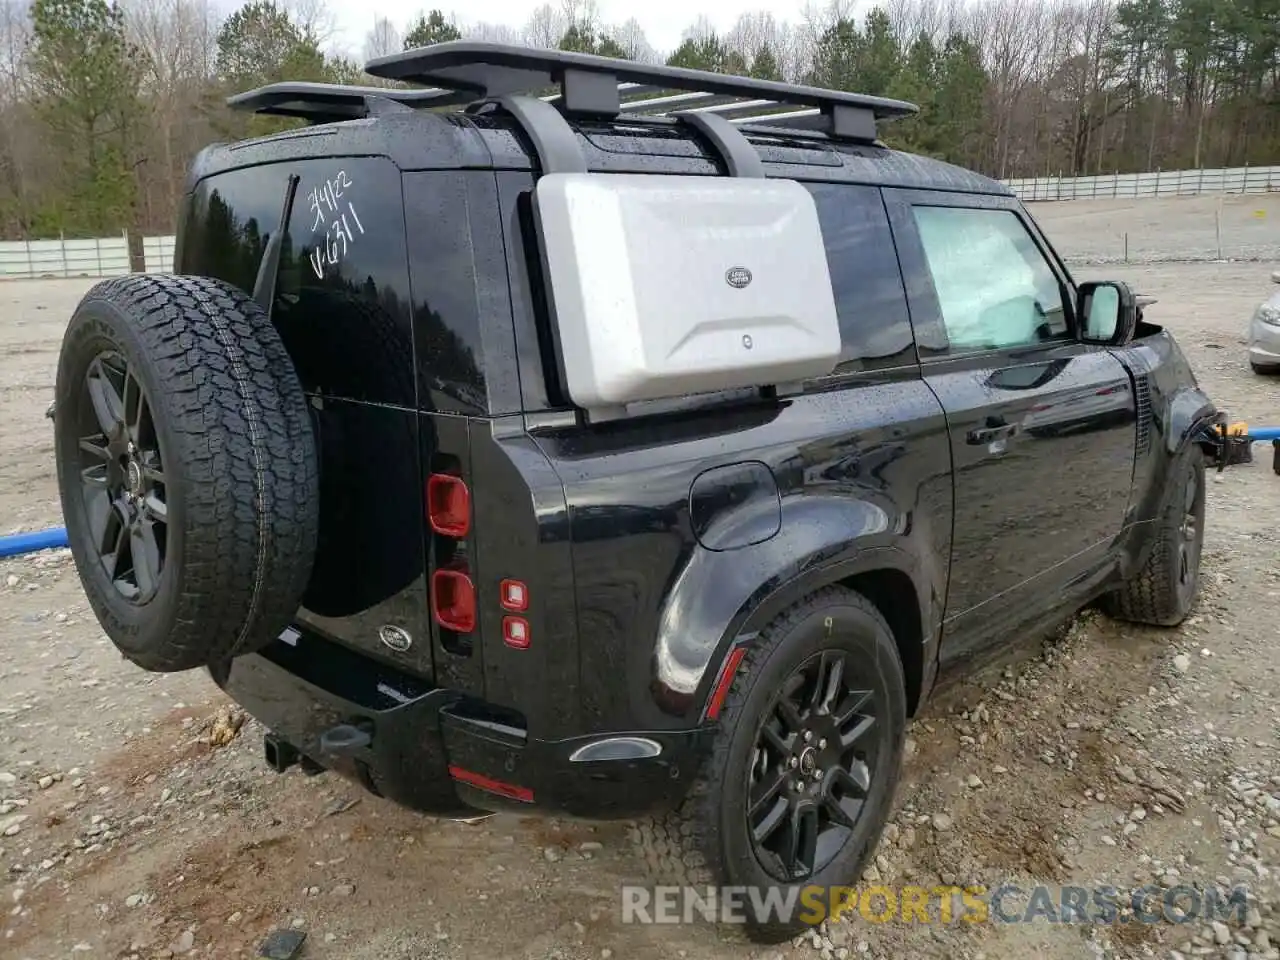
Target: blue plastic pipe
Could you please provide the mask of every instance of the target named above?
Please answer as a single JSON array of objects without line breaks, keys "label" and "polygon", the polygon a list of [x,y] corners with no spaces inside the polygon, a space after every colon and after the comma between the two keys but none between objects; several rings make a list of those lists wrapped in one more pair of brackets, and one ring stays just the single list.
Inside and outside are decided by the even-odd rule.
[{"label": "blue plastic pipe", "polygon": [[[60,527],[36,532],[19,534],[0,538],[0,558],[69,546],[66,528]],[[1280,427],[1252,428],[1247,435],[1250,442],[1260,442],[1280,440]]]},{"label": "blue plastic pipe", "polygon": [[3,537],[0,537],[0,558],[14,556],[49,549],[69,546],[65,526],[46,530]]}]

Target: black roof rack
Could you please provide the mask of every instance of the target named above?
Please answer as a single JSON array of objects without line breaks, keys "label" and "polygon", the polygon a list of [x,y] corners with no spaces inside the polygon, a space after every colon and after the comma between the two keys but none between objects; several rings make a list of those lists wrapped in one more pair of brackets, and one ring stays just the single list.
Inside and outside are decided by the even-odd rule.
[{"label": "black roof rack", "polygon": [[407,111],[420,108],[466,104],[475,98],[459,91],[384,88],[309,82],[278,82],[227,98],[227,104],[234,109],[263,114],[303,118],[314,124],[363,118],[382,113]]},{"label": "black roof rack", "polygon": [[476,100],[494,100],[514,95],[525,96],[559,86],[559,95],[545,98],[568,113],[615,117],[621,113],[636,116],[669,106],[680,106],[697,113],[719,113],[732,122],[788,127],[818,127],[834,138],[875,141],[875,120],[907,116],[919,112],[914,103],[814,87],[666,66],[659,66],[589,54],[460,39],[374,59],[364,65],[367,74],[469,94]]}]

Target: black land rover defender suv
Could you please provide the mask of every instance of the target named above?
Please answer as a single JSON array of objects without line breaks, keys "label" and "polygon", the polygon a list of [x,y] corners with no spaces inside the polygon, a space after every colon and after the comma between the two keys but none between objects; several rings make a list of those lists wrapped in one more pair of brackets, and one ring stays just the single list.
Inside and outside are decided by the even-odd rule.
[{"label": "black land rover defender suv", "polygon": [[[909,718],[945,675],[1100,601],[1115,617],[1177,625],[1193,604],[1204,525],[1205,464],[1220,417],[1168,332],[1146,321],[1125,283],[1077,283],[1029,213],[1002,184],[954,166],[885,148],[875,125],[915,109],[897,101],[581,55],[460,41],[375,60],[367,71],[416,86],[374,88],[281,83],[232,99],[234,107],[310,120],[289,133],[205,148],[191,169],[174,273],[104,280],[86,294],[66,329],[57,378],[55,425],[62,504],[80,578],[105,631],[126,657],[152,672],[203,668],[269,730],[265,757],[276,769],[336,770],[399,804],[440,815],[510,808],[633,820],[648,862],[676,882],[754,887],[856,884],[891,807]],[[767,941],[795,932],[793,924],[756,922],[751,935]]]}]

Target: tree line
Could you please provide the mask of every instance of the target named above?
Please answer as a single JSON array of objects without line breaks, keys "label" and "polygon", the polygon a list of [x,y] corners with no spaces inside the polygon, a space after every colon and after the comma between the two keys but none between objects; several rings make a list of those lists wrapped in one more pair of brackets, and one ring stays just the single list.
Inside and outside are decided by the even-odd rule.
[{"label": "tree line", "polygon": [[1072,175],[1280,162],[1280,0],[883,0],[864,15],[854,16],[852,0],[834,0],[790,23],[761,12],[744,12],[730,29],[719,33],[704,16],[691,23],[675,50],[656,50],[637,20],[606,24],[591,0],[543,3],[524,24],[466,23],[439,9],[425,10],[407,24],[375,18],[359,52],[341,48],[326,0],[252,0],[227,13],[209,0],[0,0],[0,231],[7,238],[169,233],[174,229],[188,165],[198,149],[211,142],[275,131],[292,122],[228,111],[226,96],[281,79],[377,84],[361,68],[368,58],[467,36],[805,83],[900,98],[921,105],[918,116],[881,125],[888,145],[935,156],[999,177]]}]

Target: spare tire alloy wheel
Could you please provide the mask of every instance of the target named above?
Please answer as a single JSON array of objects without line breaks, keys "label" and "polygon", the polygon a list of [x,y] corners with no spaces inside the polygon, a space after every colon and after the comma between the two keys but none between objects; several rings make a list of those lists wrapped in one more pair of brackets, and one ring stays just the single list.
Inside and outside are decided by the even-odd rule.
[{"label": "spare tire alloy wheel", "polygon": [[318,514],[318,469],[310,412],[298,377],[271,319],[247,294],[226,283],[202,277],[134,274],[99,282],[85,294],[67,326],[60,352],[54,408],[54,428],[59,486],[68,539],[85,594],[106,635],[125,657],[148,671],[172,672],[223,663],[272,643],[295,616],[313,568]]},{"label": "spare tire alloy wheel", "polygon": [[845,847],[869,797],[878,753],[874,694],[868,685],[856,682],[844,651],[826,650],[805,660],[787,679],[760,726],[750,775],[749,816],[753,849],[762,867],[782,882],[803,880],[823,870]]},{"label": "spare tire alloy wheel", "polygon": [[83,384],[83,398],[71,414],[75,418],[81,459],[81,491],[89,527],[89,548],[95,553],[106,574],[122,597],[135,604],[147,604],[157,593],[165,562],[168,515],[165,499],[163,461],[146,392],[125,358],[116,351],[105,351],[90,362]]}]

